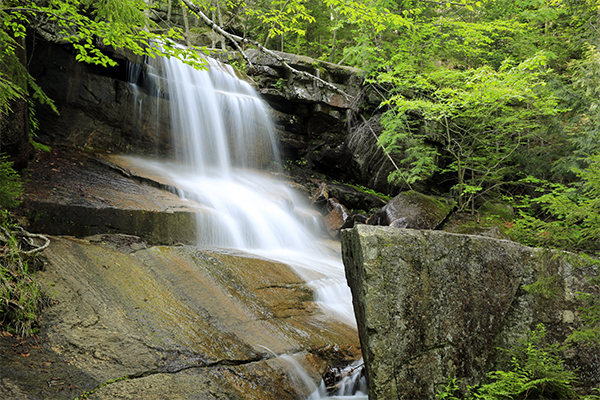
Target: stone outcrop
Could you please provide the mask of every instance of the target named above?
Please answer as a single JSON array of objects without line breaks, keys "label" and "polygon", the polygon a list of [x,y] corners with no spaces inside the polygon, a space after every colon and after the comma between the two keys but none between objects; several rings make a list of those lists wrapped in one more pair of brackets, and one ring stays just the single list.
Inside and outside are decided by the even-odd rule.
[{"label": "stone outcrop", "polygon": [[[169,109],[167,101],[161,102],[162,107],[157,107],[157,98],[128,83],[129,72],[127,62],[122,55],[115,55],[119,62],[118,66],[105,68],[77,62],[67,47],[38,40],[34,49],[30,70],[37,83],[54,102],[61,116],[54,113],[48,106],[39,106],[36,111],[40,126],[39,141],[51,145],[66,145],[93,150],[128,152],[143,154],[167,153],[171,147]],[[142,105],[153,112],[142,113]]]},{"label": "stone outcrop", "polygon": [[[239,399],[258,400],[307,398],[315,388],[330,361],[322,357],[332,348],[337,348],[347,363],[360,356],[356,330],[323,314],[313,299],[311,288],[288,266],[235,251],[204,250],[194,246],[152,247],[138,237],[127,235],[97,235],[88,238],[52,237],[50,247],[43,253],[46,263],[44,270],[35,276],[43,288],[49,288],[54,304],[44,312],[41,338],[22,341],[0,332],[0,397],[8,399],[72,399],[88,391],[95,392],[88,399]],[[300,364],[309,381],[303,383],[296,370]]]},{"label": "stone outcrop", "polygon": [[[363,72],[358,69],[334,64],[302,56],[278,52],[288,64],[298,70],[307,72],[332,83],[349,96],[348,97],[304,76],[293,76],[275,59],[256,50],[251,50],[247,53],[255,67],[247,72],[257,83],[257,89],[273,109],[274,119],[285,157],[303,162],[302,171],[293,171],[308,174],[321,173],[338,180],[353,181],[386,192],[395,186],[387,183],[387,176],[393,167],[385,162],[385,157],[363,157],[364,147],[380,155],[381,150],[370,135],[362,146],[356,146],[357,141],[351,143],[353,131],[361,113],[370,114],[378,107],[381,100],[363,86],[362,80]],[[376,177],[369,165],[361,165],[362,158],[367,158],[374,161],[383,160],[385,165],[377,167]]]},{"label": "stone outcrop", "polygon": [[23,205],[19,211],[23,225],[32,231],[55,235],[73,235],[79,237],[101,233],[122,233],[140,236],[150,244],[160,244],[195,243],[197,234],[196,215],[204,211],[201,207],[185,201],[167,189],[172,188],[167,180],[160,184],[160,177],[147,178],[97,157],[74,151],[60,151],[55,149],[50,153],[40,153],[30,167],[31,177],[26,183]]},{"label": "stone outcrop", "polygon": [[431,230],[436,228],[444,221],[451,211],[453,207],[453,202],[447,199],[440,198],[436,198],[413,191],[408,191],[399,194],[391,200],[380,210],[372,215],[365,223],[372,225],[390,226],[398,228],[423,229]]},{"label": "stone outcrop", "polygon": [[[332,83],[348,94],[348,98],[305,77],[293,76],[274,59],[257,51],[249,50],[248,54],[255,66],[248,71],[258,91],[270,106],[284,157],[294,163],[285,165],[293,168],[290,172],[307,177],[320,174],[329,179],[354,182],[386,193],[397,192],[398,185],[388,183],[387,176],[394,168],[378,146],[376,137],[382,129],[376,128],[377,133],[373,136],[375,122],[362,125],[357,129],[360,114],[370,115],[381,101],[363,86],[361,70],[285,53],[279,53],[293,68],[311,73]],[[123,153],[170,155],[175,150],[171,141],[168,94],[162,93],[160,99],[148,88],[156,84],[150,77],[155,76],[144,68],[131,65],[128,61],[141,62],[132,55],[104,48],[119,64],[115,67],[104,68],[77,62],[68,46],[49,43],[41,39],[36,41],[31,58],[30,70],[38,85],[54,100],[61,116],[56,115],[48,106],[38,106],[37,112],[40,128],[37,141],[54,146],[65,144],[95,151],[111,151]],[[219,52],[216,57],[232,63],[240,58],[235,52]]]},{"label": "stone outcrop", "polygon": [[[313,103],[313,111],[325,113],[336,119],[343,118],[342,112],[357,106],[352,104],[352,99],[359,95],[362,76],[362,71],[355,68],[337,65],[308,57],[288,53],[274,52],[284,59],[287,64],[300,71],[305,71],[326,81],[334,83],[340,90],[339,92],[331,89],[314,80],[304,76],[291,76],[281,63],[273,57],[258,50],[252,49],[246,52],[250,61],[258,67],[248,72],[259,79],[258,84],[262,95],[275,97],[281,100],[281,97],[289,102],[289,105],[279,103],[279,110],[293,111],[289,106],[296,102],[308,104]],[[277,84],[278,79],[285,78],[285,82],[281,81]]]},{"label": "stone outcrop", "polygon": [[326,209],[330,211],[325,215],[324,220],[325,226],[330,236],[335,237],[339,237],[339,232],[343,225],[345,224],[350,220],[351,216],[347,208],[336,199],[334,198],[328,198],[327,205]]},{"label": "stone outcrop", "polygon": [[343,367],[361,356],[356,328],[325,313],[314,299],[313,289],[289,266],[230,249],[225,250],[198,248],[197,241],[196,216],[204,211],[200,204],[190,199],[185,201],[173,193],[172,179],[161,168],[154,169],[136,159],[108,154],[88,154],[71,150],[54,149],[49,153],[40,153],[31,166],[31,178],[27,183],[19,218],[30,231],[70,236],[51,237],[51,246],[43,252],[44,270],[35,276],[51,296],[53,305],[45,311],[40,337],[22,340],[0,330],[0,398],[71,399],[87,391],[89,399],[109,399],[121,396],[139,399],[234,399],[287,399],[308,398],[330,366]]},{"label": "stone outcrop", "polygon": [[[526,331],[543,322],[549,331],[550,342],[561,342],[575,329],[581,326],[576,292],[596,290],[585,277],[598,275],[597,267],[587,265],[574,255],[526,247],[509,241],[477,236],[453,234],[439,231],[422,231],[360,225],[342,232],[342,248],[347,277],[353,294],[353,300],[367,372],[371,400],[431,398],[446,383],[449,376],[461,378],[468,384],[480,383],[487,372],[504,364],[503,355],[497,348],[510,348]],[[589,392],[600,384],[600,351],[574,345],[564,355],[568,367],[578,369],[580,389]],[[548,276],[558,277],[542,294],[527,293],[522,287]]]}]

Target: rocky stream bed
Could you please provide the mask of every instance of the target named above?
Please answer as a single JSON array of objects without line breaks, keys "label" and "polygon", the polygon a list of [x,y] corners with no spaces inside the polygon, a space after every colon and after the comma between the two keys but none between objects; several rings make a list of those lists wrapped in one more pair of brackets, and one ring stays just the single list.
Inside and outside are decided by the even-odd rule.
[{"label": "rocky stream bed", "polygon": [[[0,399],[72,399],[85,394],[91,399],[164,399],[167,393],[169,399],[306,399],[329,367],[345,365],[361,357],[357,330],[325,314],[314,301],[312,289],[288,266],[239,251],[191,246],[192,235],[187,230],[197,209],[165,189],[162,183],[149,177],[134,176],[128,171],[81,153],[56,151],[42,156],[33,164],[20,219],[30,230],[50,234],[51,246],[41,254],[45,266],[36,275],[41,285],[52,297],[53,305],[44,312],[41,333],[24,340],[3,332],[0,342]],[[299,365],[309,374],[312,384],[305,383],[294,374]]]}]

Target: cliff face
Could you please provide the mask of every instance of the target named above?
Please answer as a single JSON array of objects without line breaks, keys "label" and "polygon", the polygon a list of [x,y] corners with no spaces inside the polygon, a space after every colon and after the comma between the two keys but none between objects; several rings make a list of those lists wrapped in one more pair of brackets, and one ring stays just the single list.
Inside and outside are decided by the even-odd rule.
[{"label": "cliff face", "polygon": [[[96,151],[112,151],[142,154],[151,154],[170,151],[170,126],[168,114],[168,101],[161,107],[157,106],[157,98],[128,84],[128,65],[124,58],[119,59],[119,66],[106,68],[77,62],[69,47],[50,43],[39,40],[33,49],[30,72],[38,84],[55,103],[60,115],[55,114],[48,106],[37,106],[37,117],[40,123],[39,140],[44,143],[53,146],[66,145]],[[142,104],[145,109],[153,112],[142,112]]]},{"label": "cliff face", "polygon": [[[512,242],[477,236],[451,234],[439,231],[422,231],[360,225],[342,232],[342,249],[347,278],[353,294],[353,301],[368,375],[370,399],[399,399],[432,398],[450,376],[464,379],[468,385],[481,382],[487,371],[498,369],[505,362],[497,348],[509,348],[527,331],[544,322],[551,341],[563,341],[569,333],[581,326],[576,292],[593,290],[585,276],[597,276],[598,270],[573,255],[526,247]],[[600,351],[573,346],[565,355],[569,368],[579,368],[580,386],[588,391],[600,384]],[[553,275],[557,276],[541,295],[527,293],[522,287]]]},{"label": "cliff face", "polygon": [[[394,168],[377,144],[378,121],[376,117],[368,124],[362,122],[361,114],[370,115],[380,101],[362,85],[362,71],[290,54],[280,53],[290,65],[299,70],[311,73],[336,85],[350,96],[346,97],[304,76],[293,76],[276,60],[257,51],[248,51],[254,66],[248,73],[257,90],[270,107],[282,152],[287,161],[285,165],[293,173],[309,177],[320,174],[342,181],[350,181],[384,192],[395,192],[386,177]],[[39,142],[50,145],[68,145],[91,150],[154,155],[169,155],[172,150],[168,94],[162,93],[159,99],[145,87],[156,83],[143,84],[148,73],[141,67],[132,68],[127,59],[140,62],[133,57],[117,54],[112,55],[119,63],[117,67],[104,68],[77,62],[68,47],[37,40],[32,50],[30,72],[39,85],[56,103],[60,116],[45,106],[37,106],[37,117],[40,123]],[[239,56],[233,53],[216,55],[224,61],[233,63]],[[134,86],[127,82],[133,78],[140,86]]]}]

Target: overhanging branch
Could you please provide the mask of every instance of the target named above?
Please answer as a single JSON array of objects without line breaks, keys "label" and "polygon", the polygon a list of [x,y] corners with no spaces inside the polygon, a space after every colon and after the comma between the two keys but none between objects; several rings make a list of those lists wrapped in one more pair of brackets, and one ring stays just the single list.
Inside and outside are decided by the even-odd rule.
[{"label": "overhanging branch", "polygon": [[242,55],[248,64],[252,67],[252,64],[247,56],[240,46],[239,43],[247,43],[257,47],[258,50],[274,58],[281,63],[284,68],[293,74],[305,77],[322,84],[326,87],[341,94],[341,95],[348,100],[352,97],[336,86],[312,74],[298,70],[289,65],[280,55],[266,48],[259,43],[253,40],[228,33],[203,13],[198,6],[194,4],[189,0],[182,0],[189,9],[198,16],[216,32],[224,36],[231,41]]}]

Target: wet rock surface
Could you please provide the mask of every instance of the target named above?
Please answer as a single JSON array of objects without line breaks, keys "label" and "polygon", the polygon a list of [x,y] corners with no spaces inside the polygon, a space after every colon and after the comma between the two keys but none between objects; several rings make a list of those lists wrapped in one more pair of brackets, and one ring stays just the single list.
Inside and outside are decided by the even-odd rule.
[{"label": "wet rock surface", "polygon": [[23,224],[32,231],[53,234],[83,236],[109,232],[131,234],[141,236],[150,243],[172,244],[177,243],[192,243],[196,238],[195,215],[203,210],[199,204],[195,208],[174,194],[164,189],[168,186],[139,176],[135,177],[124,169],[112,168],[104,164],[102,160],[91,155],[71,150],[60,151],[55,149],[51,153],[41,152],[30,166],[30,176],[25,186],[24,203],[19,212]]},{"label": "wet rock surface", "polygon": [[241,253],[187,246],[171,247],[149,247],[141,238],[125,235],[98,235],[85,239],[52,236],[52,244],[44,253],[46,267],[37,276],[43,287],[49,287],[56,304],[45,311],[41,336],[24,341],[8,336],[0,338],[0,361],[11,368],[0,368],[0,393],[16,399],[54,399],[73,398],[87,391],[94,392],[89,399],[128,398],[164,399],[167,393],[170,399],[286,399],[305,398],[314,387],[295,385],[293,375],[294,365],[274,355],[293,354],[315,382],[319,382],[324,366],[331,364],[318,349],[334,347],[347,349],[343,357],[361,357],[355,329],[325,316],[313,302],[311,289],[287,266]]},{"label": "wet rock surface", "polygon": [[[74,235],[51,237],[51,246],[43,252],[44,268],[36,277],[53,297],[54,305],[45,311],[40,335],[23,341],[4,332],[0,338],[0,397],[13,399],[72,399],[85,392],[92,399],[134,398],[142,399],[217,399],[295,399],[308,397],[329,367],[349,364],[361,356],[356,329],[324,314],[315,302],[312,289],[287,265],[237,251],[182,245],[172,246],[156,244],[190,243],[197,233],[193,215],[204,210],[199,204],[181,199],[166,189],[170,187],[168,176],[137,169],[120,156],[87,154],[71,150],[54,150],[50,153],[40,153],[32,166],[20,218],[31,231]],[[299,364],[307,374],[309,384],[297,378]],[[172,215],[186,217],[180,221]]]},{"label": "wet rock surface", "polygon": [[[48,106],[38,106],[36,113],[40,127],[37,140],[49,145],[66,144],[83,148],[105,151],[135,152],[139,154],[167,154],[171,149],[169,108],[167,100],[159,104],[156,97],[128,83],[128,60],[118,57],[118,66],[105,68],[77,62],[69,47],[50,43],[40,39],[36,41],[30,64],[30,72],[36,82],[55,103],[60,115],[55,114]],[[142,109],[151,111],[142,113]]]},{"label": "wet rock surface", "polygon": [[[46,42],[40,39],[36,43],[31,59],[31,73],[37,83],[56,103],[60,116],[45,106],[38,106],[37,113],[40,127],[37,140],[48,145],[67,145],[90,150],[149,155],[173,155],[175,148],[171,134],[169,94],[163,91],[158,97],[150,88],[163,85],[158,78],[146,68],[127,64],[139,61],[130,55],[111,53],[119,65],[108,69],[77,62],[68,47]],[[256,67],[249,72],[259,92],[271,108],[277,134],[284,158],[299,165],[306,176],[319,174],[328,179],[355,181],[383,192],[396,192],[395,188],[387,183],[387,174],[394,169],[389,163],[374,169],[366,165],[375,160],[386,160],[373,154],[364,155],[361,149],[366,148],[381,152],[377,144],[353,139],[350,134],[358,119],[357,113],[371,114],[379,105],[380,100],[362,86],[362,74],[360,70],[286,53],[280,53],[294,68],[311,73],[335,85],[348,94],[348,98],[308,78],[300,76],[294,77],[276,60],[259,52],[248,51]],[[367,139],[372,141],[373,137],[369,130]],[[230,58],[229,53],[224,53],[223,59]]]},{"label": "wet rock surface", "polygon": [[[530,329],[534,329],[540,322],[545,324],[551,342],[563,342],[567,335],[582,325],[578,310],[581,305],[574,294],[580,290],[599,295],[586,277],[599,275],[597,267],[574,255],[526,247],[513,242],[472,235],[460,235],[437,231],[422,231],[360,225],[342,232],[342,249],[347,278],[353,293],[353,300],[369,383],[370,399],[402,399],[433,398],[437,390],[446,384],[448,376],[464,379],[470,385],[481,382],[487,372],[507,365],[506,355],[497,348],[509,348]],[[588,393],[600,383],[600,353],[597,348],[574,346],[563,354],[568,368],[578,369],[580,389]],[[547,276],[557,276],[551,297],[527,292],[522,287]]]}]

